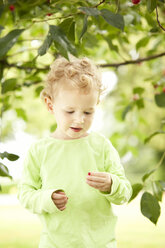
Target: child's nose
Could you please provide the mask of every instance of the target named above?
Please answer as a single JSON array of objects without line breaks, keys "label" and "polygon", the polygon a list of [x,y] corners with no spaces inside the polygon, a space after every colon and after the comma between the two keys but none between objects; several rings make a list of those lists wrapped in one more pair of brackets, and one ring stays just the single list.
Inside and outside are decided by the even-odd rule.
[{"label": "child's nose", "polygon": [[84,116],[82,115],[76,115],[75,118],[75,122],[78,124],[80,124],[84,122]]}]

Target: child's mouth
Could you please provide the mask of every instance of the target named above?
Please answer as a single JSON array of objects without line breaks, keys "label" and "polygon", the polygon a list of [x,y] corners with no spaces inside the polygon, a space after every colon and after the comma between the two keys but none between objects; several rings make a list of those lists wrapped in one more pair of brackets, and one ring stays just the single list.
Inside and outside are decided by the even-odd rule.
[{"label": "child's mouth", "polygon": [[78,132],[82,130],[82,128],[75,128],[71,127],[71,128],[74,132]]}]

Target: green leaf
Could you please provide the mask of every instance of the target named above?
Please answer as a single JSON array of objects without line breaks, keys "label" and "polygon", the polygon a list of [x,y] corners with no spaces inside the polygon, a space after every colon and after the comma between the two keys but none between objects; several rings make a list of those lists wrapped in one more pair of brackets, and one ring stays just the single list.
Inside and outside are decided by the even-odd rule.
[{"label": "green leaf", "polygon": [[155,101],[157,105],[157,106],[161,107],[165,107],[165,93],[163,92],[159,94],[156,94],[155,97]]},{"label": "green leaf", "polygon": [[68,34],[67,35],[69,40],[71,40],[74,44],[75,40],[75,21],[73,21],[69,29],[68,30]]},{"label": "green leaf", "polygon": [[60,51],[61,54],[65,56],[64,57],[68,58],[67,54],[68,52],[68,50],[71,54],[76,55],[77,52],[76,51],[75,47],[71,44],[66,36],[63,32],[59,27],[54,25],[55,26],[51,25],[50,28],[50,32],[54,41],[56,45]]},{"label": "green leaf", "polygon": [[156,171],[156,169],[153,169],[147,173],[142,177],[142,181],[145,182],[148,177]]},{"label": "green leaf", "polygon": [[0,39],[0,57],[4,56],[11,48],[17,41],[17,40],[20,35],[24,30],[25,29],[17,29],[10,31],[8,34]]},{"label": "green leaf", "polygon": [[40,93],[43,89],[45,87],[42,86],[40,86],[36,88],[35,91],[35,97],[39,97]]},{"label": "green leaf", "polygon": [[122,120],[124,120],[128,112],[131,111],[132,107],[133,109],[133,104],[128,104],[130,105],[127,105],[122,113]]},{"label": "green leaf", "polygon": [[101,14],[99,10],[95,8],[83,7],[78,8],[83,11],[83,13],[87,14],[85,15],[94,16],[95,17],[100,15]]},{"label": "green leaf", "polygon": [[2,94],[3,94],[7,93],[5,92],[14,91],[17,87],[16,88],[17,80],[16,78],[13,78],[9,79],[2,83]]},{"label": "green leaf", "polygon": [[87,30],[88,20],[87,22],[88,17],[86,14],[84,17],[83,28],[79,38],[79,42],[80,41]]},{"label": "green leaf", "polygon": [[46,38],[41,46],[42,47],[39,47],[38,51],[38,55],[43,56],[47,51],[51,45],[53,41],[52,37],[50,33],[49,32]]},{"label": "green leaf", "polygon": [[144,108],[144,100],[142,98],[135,101],[136,106],[137,104],[138,109]]},{"label": "green leaf", "polygon": [[157,0],[147,0],[147,9],[149,13],[154,12],[152,11],[156,8],[157,4]]},{"label": "green leaf", "polygon": [[130,202],[134,199],[143,188],[143,185],[139,183],[132,185],[132,188],[133,192],[131,197],[129,201]]},{"label": "green leaf", "polygon": [[133,93],[135,94],[139,94],[140,95],[144,92],[144,88],[140,87],[137,87],[133,89]]},{"label": "green leaf", "polygon": [[103,9],[99,12],[101,12],[101,16],[105,19],[105,21],[111,25],[112,26],[122,30],[123,32],[124,28],[124,19],[122,15],[118,14],[116,14],[106,9]]},{"label": "green leaf", "polygon": [[0,25],[0,34],[1,32],[4,28],[4,27]]},{"label": "green leaf", "polygon": [[59,26],[63,31],[66,35],[69,31],[70,27],[73,22],[74,19],[72,18],[67,18],[59,24]]},{"label": "green leaf", "polygon": [[66,19],[62,22],[61,22],[59,26],[61,29],[65,34],[68,38],[69,39],[73,42],[75,41],[75,22],[73,18],[68,18]]},{"label": "green leaf", "polygon": [[104,37],[104,38],[107,42],[110,49],[116,51],[118,54],[119,49],[118,51],[118,46],[113,44],[112,41],[111,37]]},{"label": "green leaf", "polygon": [[0,162],[0,176],[3,177],[10,177],[8,178],[12,179],[12,177],[9,173],[9,171],[7,167],[3,164]]},{"label": "green leaf", "polygon": [[59,26],[51,25],[49,27],[49,32],[46,38],[46,39],[41,47],[39,48],[38,53],[40,56],[44,55],[54,40],[54,43],[56,47],[62,55],[68,59],[68,51],[72,54],[76,55],[77,52],[75,48],[69,41],[62,29]]},{"label": "green leaf", "polygon": [[159,180],[159,182],[161,186],[163,191],[165,191],[165,181],[163,181]]},{"label": "green leaf", "polygon": [[158,131],[157,131],[150,135],[149,137],[145,138],[144,142],[145,144],[149,142],[151,138],[155,136],[156,135],[161,134],[165,134],[165,131],[160,131],[162,130]]},{"label": "green leaf", "polygon": [[153,181],[152,184],[153,193],[155,197],[156,197],[158,201],[161,201],[162,200],[163,190],[162,192],[162,187],[159,181]]},{"label": "green leaf", "polygon": [[2,159],[6,158],[11,161],[15,161],[20,157],[18,155],[6,152],[2,152],[4,153],[0,153],[1,160]]},{"label": "green leaf", "polygon": [[17,114],[17,116],[21,118],[25,121],[27,121],[27,117],[25,111],[21,108],[16,108],[15,110]]},{"label": "green leaf", "polygon": [[150,29],[149,32],[154,33],[155,33],[159,32],[159,28],[158,27],[154,27]]},{"label": "green leaf", "polygon": [[146,217],[153,223],[156,225],[157,222],[160,215],[160,206],[158,200],[151,194],[147,192],[144,192],[143,196],[142,194],[141,203],[141,210],[142,214]]},{"label": "green leaf", "polygon": [[[3,14],[5,6],[4,7],[4,3],[0,3],[0,18],[2,14]],[[1,2],[2,2],[2,1],[1,0]]]},{"label": "green leaf", "polygon": [[138,41],[136,45],[136,49],[139,50],[140,47],[145,47],[148,43],[150,39],[150,37],[146,36],[148,37],[145,37]]}]

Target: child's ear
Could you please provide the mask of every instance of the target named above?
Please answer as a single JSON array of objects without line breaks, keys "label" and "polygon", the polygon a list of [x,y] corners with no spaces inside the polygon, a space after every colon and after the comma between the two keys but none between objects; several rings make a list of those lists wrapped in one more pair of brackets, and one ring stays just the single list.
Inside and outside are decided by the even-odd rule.
[{"label": "child's ear", "polygon": [[49,97],[45,97],[44,100],[46,104],[48,111],[53,114],[54,113],[53,110],[54,110],[52,102],[50,98]]}]

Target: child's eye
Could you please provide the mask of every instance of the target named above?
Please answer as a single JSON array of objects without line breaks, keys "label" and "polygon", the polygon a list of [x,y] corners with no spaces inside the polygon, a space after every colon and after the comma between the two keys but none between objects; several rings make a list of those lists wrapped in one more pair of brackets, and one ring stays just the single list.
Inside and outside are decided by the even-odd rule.
[{"label": "child's eye", "polygon": [[65,111],[70,114],[74,113],[74,111],[71,112]]},{"label": "child's eye", "polygon": [[[87,112],[83,112],[87,115],[89,115],[93,113]],[[65,111],[70,114],[74,113],[74,111],[68,112],[70,111]]]}]

